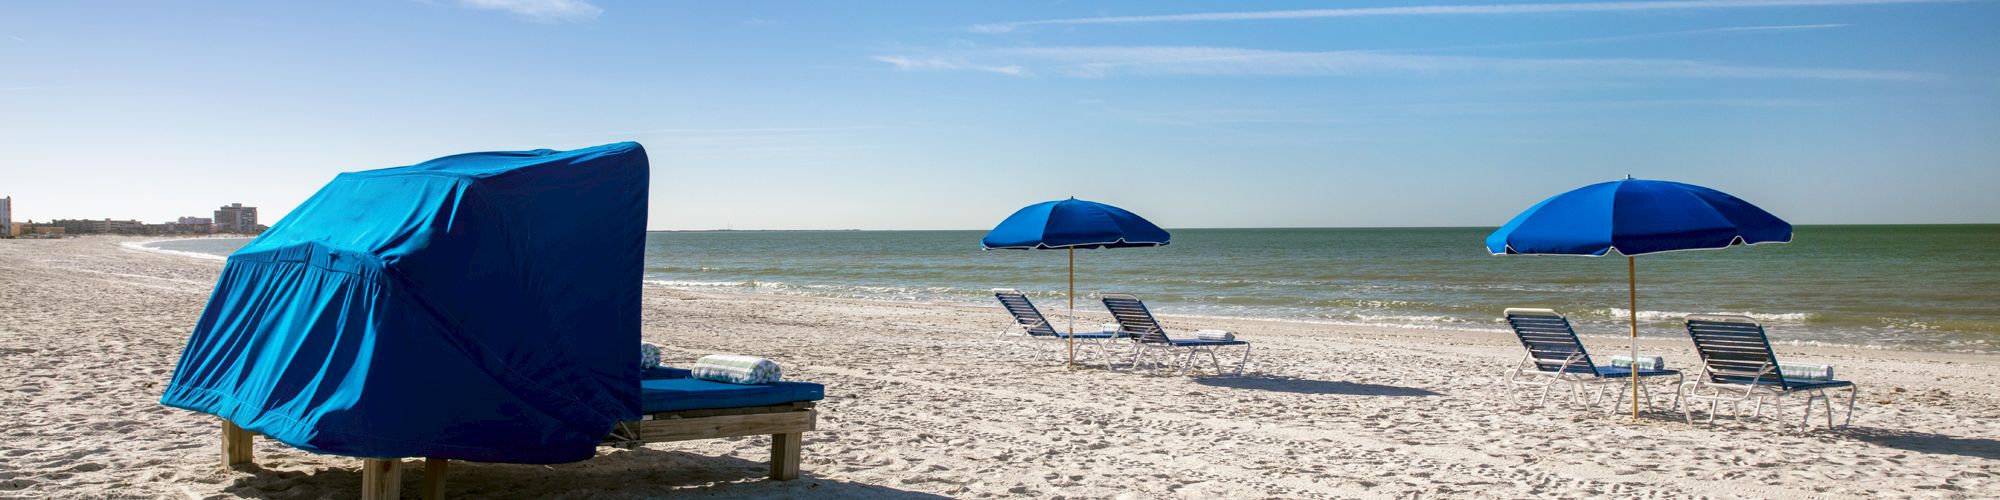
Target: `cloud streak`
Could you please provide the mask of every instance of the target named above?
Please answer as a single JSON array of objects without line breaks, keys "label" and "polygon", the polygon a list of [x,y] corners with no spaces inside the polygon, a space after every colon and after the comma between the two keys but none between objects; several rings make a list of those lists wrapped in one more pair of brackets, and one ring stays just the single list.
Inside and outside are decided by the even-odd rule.
[{"label": "cloud streak", "polygon": [[1540,41],[1468,45],[1415,49],[1423,51],[1436,51],[1480,49],[1534,47],[1602,43],[1689,36],[1742,33],[1761,33],[1847,28],[1851,24],[1808,24],[1806,25],[1777,25],[1728,27],[1608,36]]},{"label": "cloud streak", "polygon": [[554,23],[559,22],[578,22],[596,19],[604,10],[586,0],[459,0],[458,4],[463,7],[475,9],[503,11],[531,21]]},{"label": "cloud streak", "polygon": [[872,58],[877,61],[887,63],[901,71],[936,71],[973,70],[1017,76],[1027,76],[1025,69],[1018,65],[982,65],[971,62],[961,57],[929,56],[879,55]]},{"label": "cloud streak", "polygon": [[1137,16],[1117,16],[1058,19],[982,24],[967,27],[968,31],[993,34],[1010,32],[1022,27],[1046,25],[1102,25],[1300,19],[1348,17],[1460,15],[1498,15],[1652,11],[1795,7],[1811,7],[1959,2],[1973,0],[1673,0],[1659,1],[1459,5],[1376,7],[1203,13]]},{"label": "cloud streak", "polygon": [[1126,76],[1307,77],[1418,76],[1440,74],[1513,74],[1644,79],[1671,78],[1850,80],[1865,81],[1910,81],[1934,79],[1935,75],[1901,71],[1837,68],[1747,66],[1675,59],[1567,58],[1507,58],[1419,55],[1361,51],[1307,52],[1195,46],[1105,46],[1101,47],[1032,47],[997,49],[924,56],[878,56],[874,58],[903,70],[983,70],[998,67],[1010,68],[1009,75],[1024,76],[1040,72],[1069,77],[1094,78]]}]

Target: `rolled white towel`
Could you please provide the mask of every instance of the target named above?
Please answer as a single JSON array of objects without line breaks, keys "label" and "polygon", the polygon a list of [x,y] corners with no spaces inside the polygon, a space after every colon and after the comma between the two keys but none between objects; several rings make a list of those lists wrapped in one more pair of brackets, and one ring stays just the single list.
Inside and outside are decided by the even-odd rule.
[{"label": "rolled white towel", "polygon": [[[1664,357],[1652,355],[1639,355],[1637,366],[1637,370],[1661,370],[1665,369]],[[1632,367],[1634,364],[1630,355],[1622,354],[1612,356],[1610,360],[1610,365],[1614,367],[1623,368]]]},{"label": "rolled white towel", "polygon": [[1211,341],[1231,341],[1235,340],[1234,332],[1223,330],[1206,329],[1196,331],[1195,335],[1197,339]]},{"label": "rolled white towel", "polygon": [[642,342],[640,346],[640,365],[641,369],[653,369],[659,367],[661,356],[661,346],[657,344],[649,342]]},{"label": "rolled white towel", "polygon": [[751,356],[718,354],[704,356],[698,359],[691,370],[691,376],[697,379],[736,384],[758,385],[778,382],[781,377],[781,370],[778,364],[768,359]]}]

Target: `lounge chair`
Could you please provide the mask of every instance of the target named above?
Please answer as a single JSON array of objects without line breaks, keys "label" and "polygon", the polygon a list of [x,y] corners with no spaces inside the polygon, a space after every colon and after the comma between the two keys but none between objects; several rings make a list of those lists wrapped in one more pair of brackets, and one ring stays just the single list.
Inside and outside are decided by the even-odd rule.
[{"label": "lounge chair", "polygon": [[[1696,379],[1689,396],[1692,400],[1710,401],[1709,423],[1713,423],[1719,402],[1732,403],[1732,415],[1737,414],[1743,401],[1754,401],[1756,405],[1752,417],[1759,416],[1765,401],[1770,400],[1776,405],[1774,415],[1783,415],[1783,397],[1795,394],[1808,395],[1800,429],[1809,428],[1813,402],[1818,401],[1826,405],[1826,426],[1834,429],[1832,401],[1826,391],[1841,388],[1849,389],[1847,410],[1841,426],[1845,428],[1851,421],[1855,401],[1858,397],[1858,386],[1850,381],[1834,380],[1829,376],[1819,380],[1786,375],[1784,366],[1777,360],[1762,325],[1750,317],[1732,315],[1689,315],[1684,321],[1702,359],[1704,372]],[[1684,416],[1692,424],[1692,410],[1684,407]]]},{"label": "lounge chair", "polygon": [[[823,399],[823,385],[803,382],[779,382],[762,385],[738,385],[691,378],[688,369],[662,368],[642,371],[641,407],[644,415],[640,420],[620,423],[602,442],[603,446],[630,448],[649,443],[737,437],[764,434],[773,437],[769,476],[772,480],[792,480],[798,478],[803,432],[816,430],[816,401]],[[363,467],[363,499],[398,498],[400,486],[400,459],[366,458]],[[223,419],[223,461],[226,466],[252,463],[253,434]],[[424,460],[422,499],[443,499],[448,460],[428,458]]]},{"label": "lounge chair", "polygon": [[[1631,384],[1632,367],[1600,366],[1594,362],[1565,316],[1551,309],[1523,308],[1508,308],[1502,313],[1528,353],[1523,360],[1508,371],[1504,379],[1510,387],[1528,386],[1541,388],[1540,405],[1546,406],[1550,392],[1559,385],[1571,388],[1573,398],[1584,388],[1595,389],[1598,394],[1610,389],[1620,395],[1610,408],[1614,411],[1623,406],[1626,390],[1618,390],[1622,385]],[[1679,405],[1683,374],[1677,370],[1641,368],[1638,372],[1640,379],[1672,377],[1676,391],[1675,405]],[[1648,384],[1640,384],[1647,404],[1652,405],[1651,390]],[[1511,399],[1516,391],[1510,389],[1508,394]]]},{"label": "lounge chair", "polygon": [[1187,352],[1181,368],[1182,374],[1191,371],[1195,354],[1207,353],[1217,373],[1223,371],[1215,352],[1222,347],[1243,346],[1243,354],[1236,369],[1236,375],[1243,373],[1250,355],[1250,343],[1246,341],[1230,340],[1175,339],[1170,337],[1141,300],[1134,295],[1125,293],[1107,293],[1102,295],[1102,302],[1118,322],[1121,332],[1131,338],[1134,344],[1131,366],[1136,368],[1141,360],[1155,354],[1171,355],[1172,351],[1183,350]]},{"label": "lounge chair", "polygon": [[[1063,340],[1072,338],[1087,342],[1086,348],[1094,347],[1097,351],[1097,355],[1103,358],[1108,366],[1110,362],[1109,349],[1109,342],[1122,334],[1096,331],[1068,334],[1058,330],[1032,303],[1021,291],[1007,288],[996,288],[991,291],[999,301],[1015,320],[1015,326],[1030,338]],[[1058,347],[1056,352],[1061,353],[1062,349]]]}]

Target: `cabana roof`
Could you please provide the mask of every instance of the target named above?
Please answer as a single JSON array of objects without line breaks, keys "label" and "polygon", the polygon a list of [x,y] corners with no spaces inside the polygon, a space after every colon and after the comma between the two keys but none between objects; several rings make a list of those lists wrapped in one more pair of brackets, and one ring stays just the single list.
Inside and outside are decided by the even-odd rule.
[{"label": "cabana roof", "polygon": [[586,459],[618,421],[638,419],[640,407],[637,354],[648,179],[648,160],[640,144],[626,142],[570,151],[539,150],[455,155],[405,167],[342,174],[229,259],[162,398],[162,404],[213,414],[303,450],[358,457],[430,457],[494,462],[553,463]]}]

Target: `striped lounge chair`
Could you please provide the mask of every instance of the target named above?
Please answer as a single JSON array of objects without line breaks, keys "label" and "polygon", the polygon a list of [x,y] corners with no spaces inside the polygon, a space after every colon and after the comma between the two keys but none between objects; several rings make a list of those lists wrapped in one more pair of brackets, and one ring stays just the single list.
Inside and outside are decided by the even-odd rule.
[{"label": "striped lounge chair", "polygon": [[[1801,373],[1803,365],[1785,365],[1777,361],[1763,326],[1750,317],[1734,315],[1691,315],[1685,318],[1686,327],[1702,359],[1703,371],[1693,384],[1689,396],[1691,401],[1708,401],[1710,405],[1709,423],[1714,421],[1718,404],[1725,402],[1732,404],[1732,415],[1736,414],[1744,401],[1755,401],[1752,417],[1759,416],[1766,400],[1775,404],[1774,415],[1782,417],[1784,397],[1801,393],[1807,396],[1801,429],[1809,428],[1814,402],[1825,404],[1827,429],[1833,429],[1833,401],[1828,394],[1829,390],[1848,388],[1847,411],[1840,426],[1845,427],[1851,422],[1855,401],[1858,397],[1858,386],[1852,382],[1833,379],[1831,369],[1826,367],[1816,373]],[[1684,416],[1692,424],[1692,410],[1684,407]]]},{"label": "striped lounge chair", "polygon": [[[1594,362],[1565,316],[1551,309],[1509,308],[1502,313],[1527,352],[1522,361],[1508,371],[1504,378],[1510,389],[1524,386],[1541,388],[1540,405],[1546,406],[1550,392],[1559,386],[1569,389],[1573,398],[1585,389],[1594,389],[1597,394],[1610,390],[1620,395],[1610,408],[1614,411],[1623,406],[1626,391],[1618,389],[1624,384],[1629,384],[1633,373],[1631,367],[1601,366]],[[1682,372],[1661,368],[1639,368],[1638,375],[1642,380],[1671,377],[1676,392],[1675,405],[1680,405]],[[1641,384],[1648,405],[1652,404],[1650,384]],[[1513,397],[1516,390],[1508,390],[1509,398]]]},{"label": "striped lounge chair", "polygon": [[1228,340],[1175,339],[1168,336],[1165,330],[1156,320],[1142,301],[1134,295],[1125,293],[1105,293],[1101,300],[1120,326],[1121,333],[1129,336],[1135,345],[1131,364],[1135,369],[1143,358],[1151,362],[1154,355],[1170,355],[1175,351],[1186,351],[1186,355],[1181,364],[1181,372],[1186,373],[1192,369],[1195,355],[1207,353],[1218,375],[1222,370],[1216,351],[1222,347],[1241,346],[1244,352],[1234,372],[1239,375],[1243,373],[1250,355],[1250,343],[1246,341]]},{"label": "striped lounge chair", "polygon": [[[1109,342],[1121,334],[1095,331],[1067,334],[1057,329],[1021,291],[1007,288],[996,288],[991,291],[1016,322],[1014,328],[1019,328],[1022,333],[1033,339],[1051,339],[1062,340],[1072,338],[1085,342],[1086,349],[1095,349],[1096,355],[1105,360],[1106,366],[1110,364],[1109,349]],[[1059,355],[1063,352],[1062,344],[1053,344]]]}]

